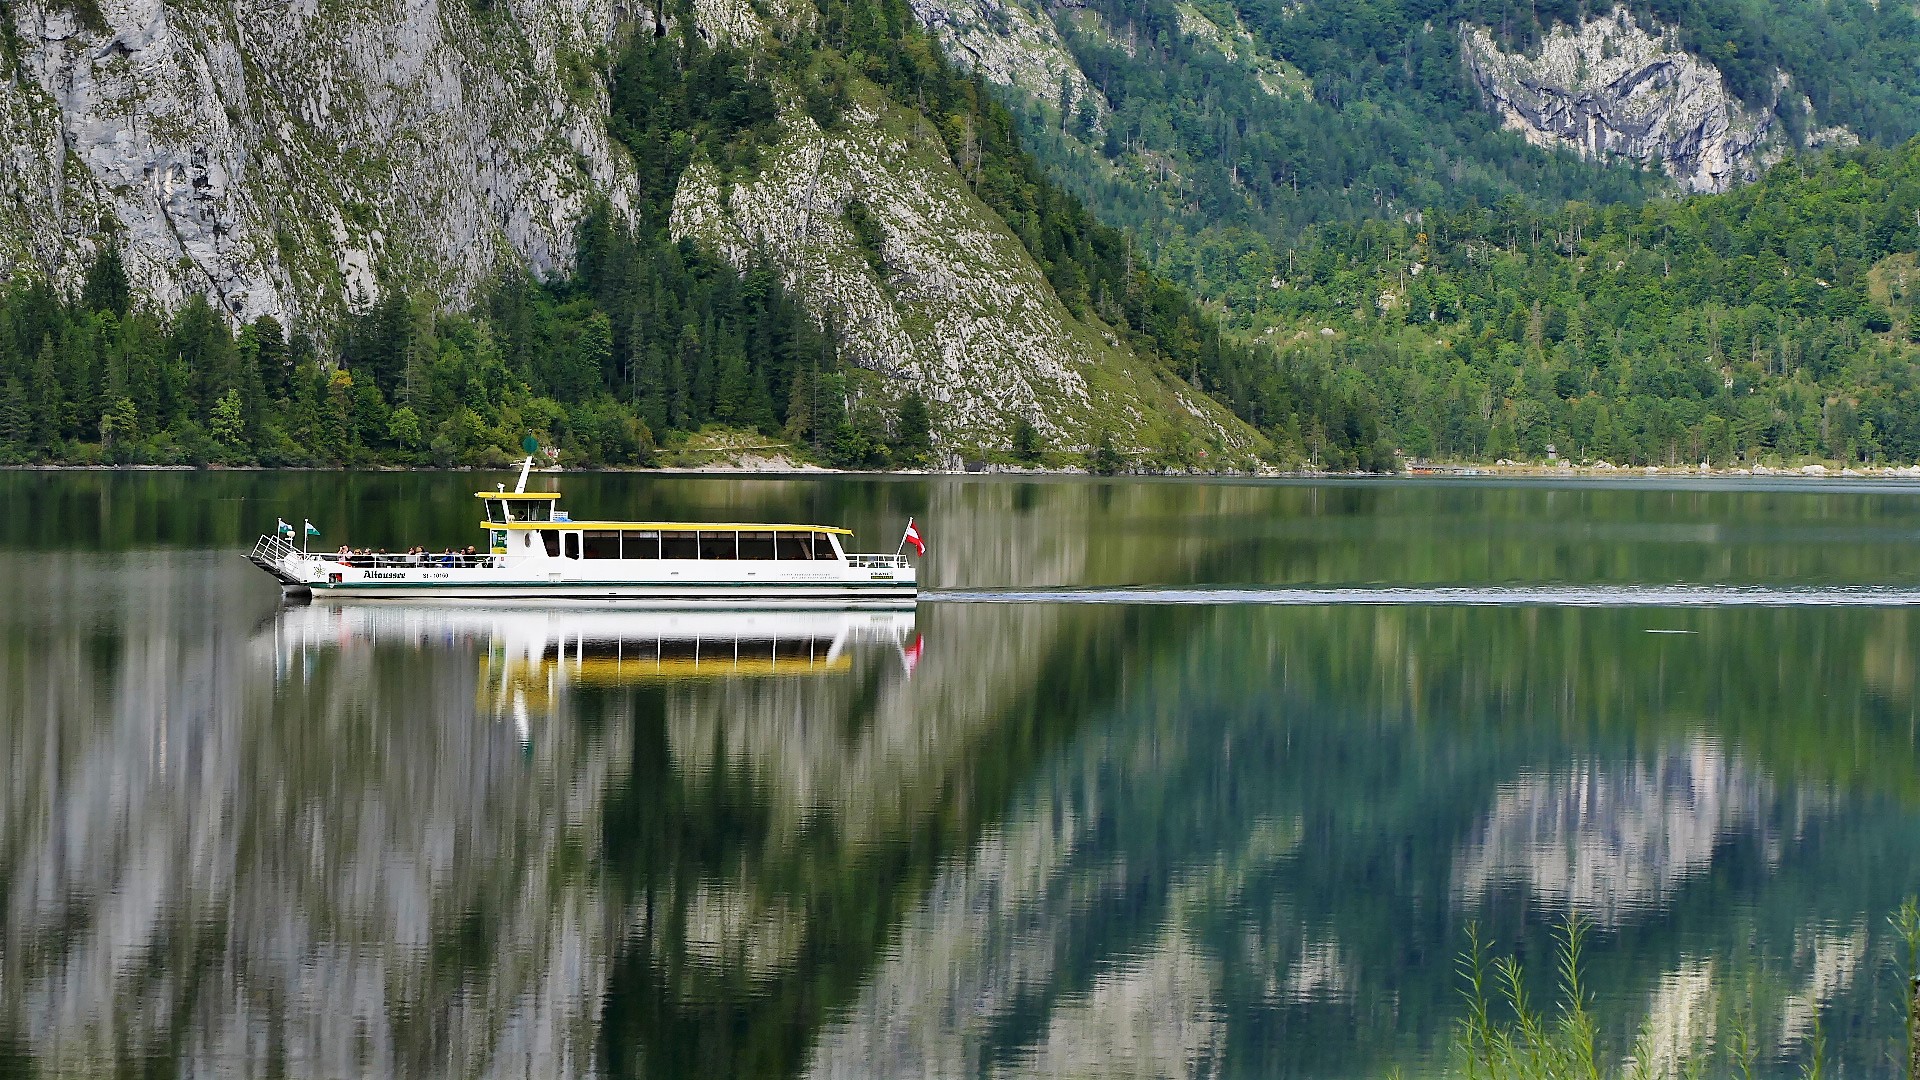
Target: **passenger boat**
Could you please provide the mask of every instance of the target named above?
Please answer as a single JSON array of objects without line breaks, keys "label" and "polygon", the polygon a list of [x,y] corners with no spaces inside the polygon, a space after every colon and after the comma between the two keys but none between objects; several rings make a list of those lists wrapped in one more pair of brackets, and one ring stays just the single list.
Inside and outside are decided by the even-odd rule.
[{"label": "passenger boat", "polygon": [[483,553],[379,555],[313,552],[297,549],[284,535],[262,535],[247,558],[277,579],[289,595],[350,599],[422,599],[622,602],[653,607],[777,606],[803,608],[905,608],[917,602],[917,574],[903,551],[891,554],[849,554],[842,545],[851,530],[827,525],[717,522],[576,521],[558,509],[559,493],[524,490],[533,459],[527,458],[514,491],[479,492],[488,546]]}]

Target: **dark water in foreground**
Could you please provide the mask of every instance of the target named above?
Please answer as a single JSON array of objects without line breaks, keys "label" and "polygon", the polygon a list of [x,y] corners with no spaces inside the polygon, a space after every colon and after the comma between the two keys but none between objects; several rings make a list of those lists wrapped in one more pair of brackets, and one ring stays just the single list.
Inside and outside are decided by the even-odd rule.
[{"label": "dark water in foreground", "polygon": [[1555,926],[1573,912],[1594,924],[1588,973],[1615,1060],[1637,1036],[1659,1069],[1751,1030],[1766,1072],[1796,1075],[1818,1026],[1831,1076],[1895,1076],[1901,1044],[1889,910],[1920,885],[1920,488],[1827,485],[1251,484],[568,477],[574,514],[838,521],[886,551],[912,512],[932,545],[922,579],[942,596],[903,616],[698,616],[412,607],[278,609],[275,589],[236,554],[277,517],[315,520],[328,546],[474,543],[473,476],[0,475],[0,1074],[867,1076],[1180,1075],[1355,1077],[1438,1068],[1461,1007],[1455,964],[1469,921],[1546,978]]}]

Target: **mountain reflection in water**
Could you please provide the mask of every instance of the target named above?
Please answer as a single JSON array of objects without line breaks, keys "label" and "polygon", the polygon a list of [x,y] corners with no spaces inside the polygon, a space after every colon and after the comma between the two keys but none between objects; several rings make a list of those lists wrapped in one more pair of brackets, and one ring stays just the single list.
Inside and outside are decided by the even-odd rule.
[{"label": "mountain reflection in water", "polygon": [[[1572,912],[1595,921],[1588,974],[1611,1062],[1639,1053],[1666,1076],[1748,1024],[1769,1076],[1797,1075],[1818,1021],[1835,1075],[1891,1075],[1898,1044],[1885,913],[1920,884],[1920,613],[1906,608],[932,603],[904,616],[409,606],[276,608],[271,589],[229,549],[262,504],[216,500],[173,524],[197,546],[169,547],[143,532],[180,492],[312,489],[314,502],[370,507],[368,529],[469,528],[471,477],[0,477],[0,485],[52,484],[73,534],[133,537],[75,553],[20,520],[1,524],[0,670],[0,1073],[345,1076],[1364,1076],[1441,1067],[1461,1009],[1456,964],[1469,921],[1549,987],[1554,926]],[[959,588],[1310,583],[1333,586],[1690,580],[1913,587],[1906,501],[1705,494],[1500,487],[582,479],[617,507],[663,491],[687,513],[759,505],[758,517],[930,522],[929,578]],[[1818,531],[1820,544],[1773,543],[1777,521]]]},{"label": "mountain reflection in water", "polygon": [[1695,876],[1709,869],[1716,849],[1736,830],[1753,827],[1770,862],[1782,847],[1767,809],[1776,797],[1769,784],[1710,742],[1697,741],[1651,758],[1614,764],[1581,760],[1568,769],[1529,773],[1500,789],[1483,825],[1455,862],[1455,889],[1462,902],[1473,907],[1502,885],[1523,885],[1539,900],[1603,927],[1615,927],[1656,909]]}]

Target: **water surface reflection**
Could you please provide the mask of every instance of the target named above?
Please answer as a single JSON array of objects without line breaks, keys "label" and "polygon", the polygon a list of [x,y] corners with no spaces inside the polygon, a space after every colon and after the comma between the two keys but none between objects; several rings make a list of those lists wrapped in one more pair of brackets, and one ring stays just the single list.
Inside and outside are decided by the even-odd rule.
[{"label": "water surface reflection", "polygon": [[[1544,976],[1555,923],[1574,912],[1596,923],[1590,974],[1614,1058],[1636,1053],[1670,1073],[1744,1023],[1764,1047],[1762,1072],[1795,1075],[1819,1021],[1835,1068],[1890,1075],[1897,1041],[1884,913],[1920,884],[1919,613],[1902,608],[1207,605],[933,603],[907,614],[694,614],[480,607],[279,607],[234,551],[120,542],[81,552],[0,536],[0,1066],[62,1076],[166,1068],[186,1074],[760,1076],[1190,1075],[1347,1077],[1434,1065],[1460,1012],[1454,962],[1470,920]],[[1169,486],[726,482],[675,496],[695,505],[757,499],[809,518],[808,500],[871,500],[931,521],[944,580],[984,587],[1304,580],[1462,583],[1559,566],[1569,579],[1631,584],[1725,557],[1731,585],[1812,577],[1845,588],[1909,581],[1904,519],[1891,503],[1778,506],[1778,492],[1704,523],[1720,496],[1648,492],[1643,515],[1602,527],[1630,492],[1579,492],[1569,522],[1542,492]],[[1818,552],[1765,539],[1765,515],[1846,535]],[[1472,550],[1417,546],[1405,523],[1437,514],[1448,537],[1487,532]],[[1558,553],[1508,543],[1499,523],[1527,516]],[[1733,558],[1694,536],[1707,526],[1741,539]]]}]

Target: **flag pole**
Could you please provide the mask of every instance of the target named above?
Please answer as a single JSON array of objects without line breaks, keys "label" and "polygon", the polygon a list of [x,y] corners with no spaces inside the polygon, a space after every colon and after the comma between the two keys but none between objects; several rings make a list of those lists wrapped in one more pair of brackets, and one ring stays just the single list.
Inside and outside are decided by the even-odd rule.
[{"label": "flag pole", "polygon": [[903,554],[907,535],[911,530],[914,519],[910,516],[909,521],[903,533],[896,551],[896,558],[901,557]]}]

